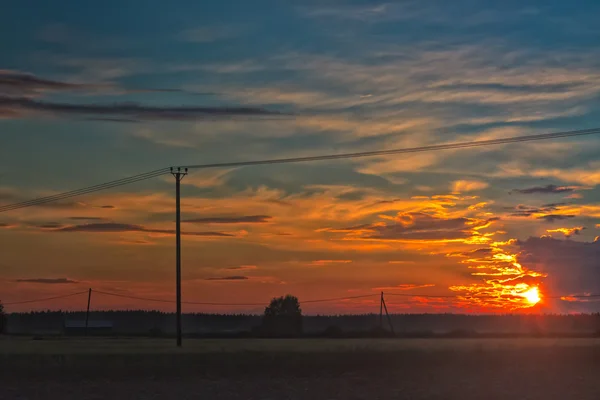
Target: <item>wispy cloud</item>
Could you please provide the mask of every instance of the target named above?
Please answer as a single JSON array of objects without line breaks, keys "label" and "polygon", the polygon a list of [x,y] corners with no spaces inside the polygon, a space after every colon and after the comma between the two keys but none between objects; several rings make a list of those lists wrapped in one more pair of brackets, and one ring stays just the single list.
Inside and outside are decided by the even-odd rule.
[{"label": "wispy cloud", "polygon": [[178,121],[227,119],[239,117],[285,116],[286,114],[261,108],[249,107],[219,107],[185,106],[175,107],[167,106],[163,107],[128,103],[118,104],[103,104],[59,103],[36,100],[23,97],[0,97],[0,112],[5,111],[17,116],[29,115],[32,113],[47,114],[61,116],[83,116],[96,115],[103,116],[124,117],[135,120],[155,120]]},{"label": "wispy cloud", "polygon": [[550,229],[546,230],[546,232],[551,233],[560,233],[564,235],[564,236],[568,238],[574,235],[578,235],[586,228],[579,226],[581,227],[566,228],[562,228]]},{"label": "wispy cloud", "polygon": [[66,278],[28,278],[26,279],[17,279],[16,282],[25,283],[48,284],[74,284],[79,282],[77,281]]},{"label": "wispy cloud", "polygon": [[403,291],[433,287],[437,285],[433,284],[398,284],[400,285],[392,286],[376,287],[372,289],[375,290],[379,290],[377,291],[388,290],[401,290]]},{"label": "wispy cloud", "polygon": [[197,43],[209,43],[234,37],[244,31],[244,28],[240,26],[222,25],[218,26],[205,26],[187,29],[179,33],[178,38],[183,41]]},{"label": "wispy cloud", "polygon": [[224,269],[227,270],[236,270],[241,271],[254,270],[258,269],[258,267],[254,265],[239,265],[241,266],[228,267]]},{"label": "wispy cloud", "polygon": [[453,182],[451,186],[451,191],[459,193],[466,192],[470,192],[485,189],[490,185],[486,182],[475,180],[459,180]]},{"label": "wispy cloud", "polygon": [[311,262],[311,265],[317,266],[321,266],[339,264],[347,264],[352,263],[352,260],[338,259],[332,259],[330,260],[316,260]]},{"label": "wispy cloud", "polygon": [[181,221],[186,223],[203,224],[244,224],[267,223],[273,218],[271,216],[263,215],[250,215],[248,216],[235,216],[213,217],[205,217],[188,219]]},{"label": "wispy cloud", "polygon": [[213,281],[233,281],[248,280],[249,278],[245,276],[223,276],[221,277],[213,277],[207,278],[204,280]]},{"label": "wispy cloud", "polygon": [[550,184],[545,186],[539,186],[522,189],[513,189],[512,193],[513,192],[524,194],[544,194],[565,193],[569,193],[579,189],[579,187],[573,186],[559,186]]},{"label": "wispy cloud", "polygon": [[[78,232],[101,233],[130,232],[141,232],[171,235],[175,234],[174,230],[157,229],[147,228],[140,225],[117,223],[89,223],[91,224],[75,225],[69,226],[51,230],[51,232]],[[233,234],[222,232],[187,232],[183,231],[181,235],[194,236],[219,237],[233,237]]]}]

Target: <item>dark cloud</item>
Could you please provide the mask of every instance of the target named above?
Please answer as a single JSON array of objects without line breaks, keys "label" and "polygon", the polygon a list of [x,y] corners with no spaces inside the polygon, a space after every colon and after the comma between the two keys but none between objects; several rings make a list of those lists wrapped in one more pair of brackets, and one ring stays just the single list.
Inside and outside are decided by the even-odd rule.
[{"label": "dark cloud", "polygon": [[152,106],[133,103],[97,104],[83,104],[50,102],[22,97],[12,97],[0,96],[0,112],[5,111],[21,114],[33,112],[46,113],[54,115],[64,115],[103,116],[109,118],[123,118],[137,120],[171,120],[175,121],[217,119],[228,119],[234,117],[255,117],[284,115],[281,113],[253,107],[214,107],[192,106]]},{"label": "dark cloud", "polygon": [[248,280],[249,278],[245,276],[225,276],[221,277],[215,277],[207,278],[204,280],[213,281],[229,281],[244,280]]},{"label": "dark cloud", "polygon": [[542,194],[565,193],[569,193],[574,191],[578,189],[578,187],[570,186],[557,186],[552,184],[548,184],[550,185],[520,189],[513,189],[512,192],[524,194],[534,194],[538,193]]},{"label": "dark cloud", "polygon": [[[551,296],[582,295],[588,293],[596,294],[600,293],[600,265],[598,261],[600,257],[600,241],[590,242],[585,242],[570,240],[561,240],[548,237],[531,237],[527,240],[517,242],[520,249],[518,260],[523,266],[535,271],[547,274],[543,282],[543,288],[546,293]],[[557,300],[557,304],[562,310],[569,309],[583,311],[592,311],[585,302],[569,302]]]},{"label": "dark cloud", "polygon": [[421,240],[426,241],[430,240],[434,241],[439,240],[458,240],[467,239],[479,235],[477,230],[485,227],[500,219],[495,217],[487,219],[456,218],[446,219],[420,212],[418,213],[409,213],[399,215],[393,223],[378,223],[339,229],[329,229],[326,231],[335,232],[347,232],[351,234],[359,234],[353,238],[368,239],[391,240]]},{"label": "dark cloud", "polygon": [[15,226],[13,225],[8,223],[4,223],[0,222],[0,228],[9,228]]},{"label": "dark cloud", "polygon": [[243,216],[221,217],[208,217],[189,219],[182,221],[186,223],[207,224],[231,224],[254,223],[268,223],[272,217],[265,215],[251,215],[249,216]]},{"label": "dark cloud", "polygon": [[238,266],[225,268],[227,270],[254,270],[258,269],[258,267],[254,265],[240,265],[242,266]]},{"label": "dark cloud", "polygon": [[514,207],[505,207],[505,209],[514,211],[510,216],[521,217],[532,217],[534,216],[538,219],[544,220],[548,222],[553,222],[557,220],[562,220],[575,217],[574,215],[558,214],[555,211],[559,211],[562,206],[568,205],[568,203],[549,203],[539,207],[520,204]]},{"label": "dark cloud", "polygon": [[361,200],[365,198],[367,196],[367,192],[363,191],[355,190],[357,191],[351,191],[341,194],[335,198],[339,199],[337,200],[356,201]]},{"label": "dark cloud", "polygon": [[96,221],[103,220],[106,218],[100,217],[95,217],[77,216],[76,216],[68,218],[71,220],[75,220],[92,221]]},{"label": "dark cloud", "polygon": [[108,205],[101,205],[103,206],[99,206],[99,208],[106,209],[114,209],[115,207],[116,206]]},{"label": "dark cloud", "polygon": [[[164,234],[171,235],[175,234],[175,230],[150,229],[139,225],[116,223],[89,223],[91,224],[75,225],[54,229],[53,232],[92,232],[101,233],[124,232],[140,232]],[[196,236],[232,237],[234,235],[222,232],[182,232],[181,235]]]},{"label": "dark cloud", "polygon": [[86,120],[90,121],[109,122],[130,123],[137,123],[141,122],[141,121],[133,119],[121,118],[87,118]]},{"label": "dark cloud", "polygon": [[551,223],[556,221],[560,221],[577,217],[574,215],[569,215],[553,214],[550,214],[546,215],[537,217],[537,219],[541,219],[547,222]]},{"label": "dark cloud", "polygon": [[96,88],[98,85],[92,85],[64,82],[41,78],[28,73],[18,71],[0,70],[0,93],[17,95],[30,94],[46,91],[65,91],[91,89]]},{"label": "dark cloud", "polygon": [[[169,88],[124,88],[112,83],[81,83],[69,82],[43,78],[27,72],[6,70],[0,70],[0,93],[11,96],[22,96],[31,97],[46,92],[66,92],[79,91],[92,92],[102,91],[112,93],[144,93],[148,92],[173,93],[183,92],[185,90]],[[213,93],[198,93],[204,95]]]},{"label": "dark cloud", "polygon": [[62,228],[64,225],[60,223],[56,222],[46,222],[48,223],[33,224],[32,226],[39,228],[46,229],[53,229]]},{"label": "dark cloud", "polygon": [[47,284],[73,284],[78,283],[78,281],[72,280],[65,278],[33,278],[29,279],[17,279],[16,282],[30,283]]},{"label": "dark cloud", "polygon": [[474,258],[491,256],[493,253],[493,249],[491,248],[481,248],[472,251],[464,252],[453,252],[448,254],[448,256],[457,257]]}]

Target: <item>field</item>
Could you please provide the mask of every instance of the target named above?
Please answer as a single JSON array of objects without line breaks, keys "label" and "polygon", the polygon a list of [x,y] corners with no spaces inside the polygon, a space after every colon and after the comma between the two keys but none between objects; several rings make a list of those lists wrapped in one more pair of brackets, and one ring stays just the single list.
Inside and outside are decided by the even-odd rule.
[{"label": "field", "polygon": [[155,399],[166,398],[189,399],[199,398],[214,399],[494,399],[597,399],[600,393],[600,339],[429,339],[299,340],[293,339],[271,340],[185,340],[183,349],[177,349],[172,340],[126,339],[35,340],[20,338],[0,340],[0,399]]}]

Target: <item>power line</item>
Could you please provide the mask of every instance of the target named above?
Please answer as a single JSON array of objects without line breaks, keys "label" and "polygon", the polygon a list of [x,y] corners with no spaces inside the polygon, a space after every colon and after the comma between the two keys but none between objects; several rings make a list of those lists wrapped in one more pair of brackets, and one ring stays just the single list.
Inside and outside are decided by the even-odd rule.
[{"label": "power line", "polygon": [[45,301],[53,300],[58,299],[70,297],[83,294],[88,293],[87,289],[86,291],[57,296],[51,297],[41,298],[29,300],[20,301],[3,303],[5,305],[14,305],[31,303]]},{"label": "power line", "polygon": [[148,172],[104,183],[54,195],[30,200],[3,206],[0,207],[0,212],[12,211],[17,209],[40,205],[61,200],[112,188],[130,184],[149,179],[168,173],[170,169],[168,168],[164,168],[157,170]]},{"label": "power line", "polygon": [[292,163],[307,162],[368,157],[376,156],[423,152],[476,147],[515,143],[533,141],[546,140],[560,138],[590,135],[600,133],[600,128],[595,128],[591,129],[552,133],[522,136],[499,139],[455,143],[407,148],[340,154],[303,157],[250,161],[192,165],[180,166],[192,169],[201,169],[233,167],[259,165]]},{"label": "power line", "polygon": [[133,296],[102,291],[96,290],[94,288],[93,293],[98,294],[103,294],[105,295],[132,299],[146,301],[160,302],[167,303],[174,303],[174,301],[161,299],[147,298],[143,297]]},{"label": "power line", "polygon": [[[263,165],[307,162],[358,158],[399,154],[467,148],[515,143],[590,135],[600,133],[600,127],[591,129],[514,137],[509,138],[467,142],[452,143],[448,144],[386,150],[303,157],[222,163],[204,164],[182,166],[191,169],[201,169]],[[170,171],[168,167],[142,174],[72,191],[13,204],[0,206],[0,213],[27,207],[35,206],[95,192],[133,183],[163,175]]]},{"label": "power line", "polygon": [[[267,303],[229,303],[207,302],[189,302],[183,301],[182,304],[195,305],[225,306],[263,306]],[[120,294],[102,291],[94,290],[94,293],[98,293],[106,295],[133,299],[138,300],[158,302],[167,303],[174,303],[174,301],[161,299],[149,298]],[[353,299],[377,296],[377,294],[370,294],[364,295],[343,297],[333,298],[317,299],[301,301],[302,304],[307,303],[316,303],[334,301],[349,300]]]},{"label": "power line", "polygon": [[466,296],[454,295],[431,295],[403,293],[393,293],[385,292],[385,295],[397,296],[406,297],[413,297],[434,298],[453,298],[464,297]]},{"label": "power line", "polygon": [[[88,290],[85,291],[50,297],[11,302],[3,302],[4,305],[15,305],[32,303],[66,298],[88,293]],[[97,290],[93,290],[94,293],[123,298],[145,301],[159,302],[171,304],[175,302],[170,300],[142,297],[115,293]],[[370,294],[353,296],[307,300],[301,301],[301,304],[348,300],[380,296],[376,293]],[[386,296],[416,297],[429,298],[453,298],[466,297],[462,295],[438,295],[411,293],[392,293],[386,292]],[[267,303],[231,303],[209,302],[197,302],[185,301],[181,304],[196,305],[225,306],[263,306]],[[550,299],[577,298],[581,299],[590,298],[599,298],[600,294],[590,294],[588,295],[574,295],[552,296],[543,296],[543,298]]]}]

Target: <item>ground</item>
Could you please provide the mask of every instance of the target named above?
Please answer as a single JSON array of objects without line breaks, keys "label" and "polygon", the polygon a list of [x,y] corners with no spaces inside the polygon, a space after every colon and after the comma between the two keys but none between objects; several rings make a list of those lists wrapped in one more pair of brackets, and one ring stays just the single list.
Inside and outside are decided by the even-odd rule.
[{"label": "ground", "polygon": [[600,339],[419,339],[309,340],[185,340],[183,349],[176,349],[173,340],[120,339],[58,340],[34,340],[22,338],[0,340],[0,399],[197,399],[453,399],[597,399],[600,392]]}]

